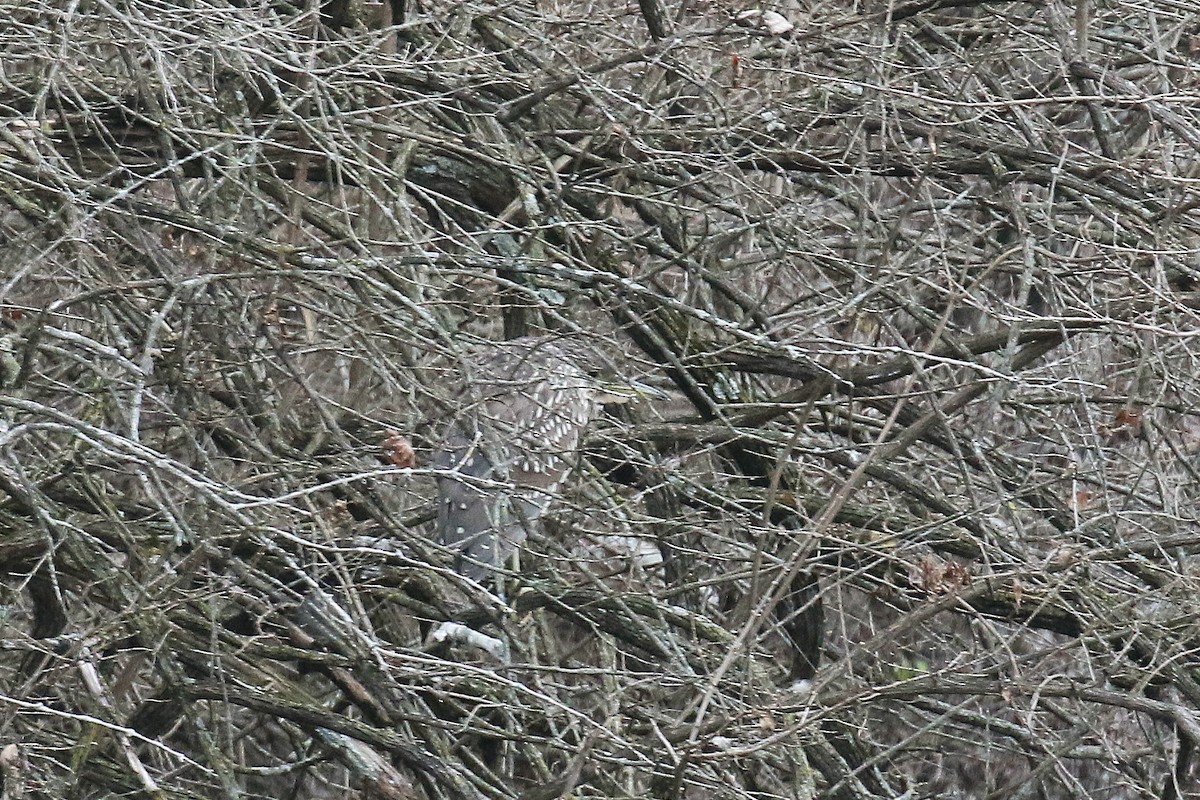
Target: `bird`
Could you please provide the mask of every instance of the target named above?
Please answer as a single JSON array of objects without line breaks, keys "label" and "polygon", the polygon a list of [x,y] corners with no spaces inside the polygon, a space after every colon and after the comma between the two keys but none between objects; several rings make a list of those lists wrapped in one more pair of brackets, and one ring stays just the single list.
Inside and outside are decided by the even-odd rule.
[{"label": "bird", "polygon": [[438,491],[436,530],[438,541],[453,553],[454,571],[481,584],[496,576],[538,524],[576,461],[585,432],[605,402],[626,399],[627,393],[602,385],[589,371],[597,353],[585,349],[582,342],[548,337],[528,336],[490,344],[480,357],[469,360],[464,407],[449,426],[433,457]]}]

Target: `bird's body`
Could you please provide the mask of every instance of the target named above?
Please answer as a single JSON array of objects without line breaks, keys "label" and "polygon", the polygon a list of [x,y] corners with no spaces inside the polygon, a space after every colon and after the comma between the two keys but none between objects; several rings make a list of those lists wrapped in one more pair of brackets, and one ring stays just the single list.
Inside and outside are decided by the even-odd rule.
[{"label": "bird's body", "polygon": [[496,344],[471,365],[463,409],[448,429],[444,442],[433,459],[439,473],[437,531],[441,543],[455,552],[455,570],[467,577],[480,582],[505,563],[547,509],[554,494],[572,466],[586,428],[600,406],[601,393],[576,354],[562,342],[534,337],[524,337]]}]

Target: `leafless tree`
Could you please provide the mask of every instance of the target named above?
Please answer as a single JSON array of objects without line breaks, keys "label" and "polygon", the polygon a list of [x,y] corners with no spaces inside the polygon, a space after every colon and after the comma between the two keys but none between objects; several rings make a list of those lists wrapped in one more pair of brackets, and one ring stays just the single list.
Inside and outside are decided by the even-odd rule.
[{"label": "leafless tree", "polygon": [[[749,0],[518,0],[514,2],[156,0],[0,2],[0,699],[2,797],[751,798],[1178,798],[1195,793],[1200,722],[1198,463],[1197,286],[1200,19],[1188,3]],[[432,535],[439,466],[431,457],[474,395],[474,366],[489,343],[526,335],[586,344],[609,382],[653,388],[594,417],[566,480],[511,568],[475,583]]]}]

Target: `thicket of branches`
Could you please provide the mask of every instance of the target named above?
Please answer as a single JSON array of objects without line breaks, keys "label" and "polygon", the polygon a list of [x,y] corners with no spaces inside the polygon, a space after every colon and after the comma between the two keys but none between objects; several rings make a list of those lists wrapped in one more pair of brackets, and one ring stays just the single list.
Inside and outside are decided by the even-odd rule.
[{"label": "thicket of branches", "polygon": [[[1188,4],[1168,2],[746,2],[590,1],[443,2],[0,2],[0,541],[0,766],[4,797],[889,798],[898,796],[1176,798],[1193,786],[1200,721],[1196,488],[1200,440],[1195,359],[1199,22]],[[463,582],[430,536],[434,488],[428,457],[461,403],[479,344],[529,333],[587,340],[621,377],[655,385],[663,394],[603,414],[547,523],[495,598]],[[458,642],[428,635],[445,621],[463,624]]]}]

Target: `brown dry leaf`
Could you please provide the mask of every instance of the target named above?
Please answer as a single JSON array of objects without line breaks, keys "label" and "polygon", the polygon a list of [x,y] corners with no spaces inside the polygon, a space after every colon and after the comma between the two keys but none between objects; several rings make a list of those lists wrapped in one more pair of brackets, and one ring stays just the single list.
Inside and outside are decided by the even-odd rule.
[{"label": "brown dry leaf", "polygon": [[1132,407],[1122,407],[1116,412],[1111,423],[1107,425],[1103,424],[1098,426],[1098,434],[1114,442],[1128,441],[1138,438],[1141,432],[1142,418],[1142,410]]},{"label": "brown dry leaf", "polygon": [[957,562],[940,562],[932,558],[926,558],[919,563],[911,577],[912,582],[930,594],[947,594],[969,584],[971,579],[968,569],[963,565]]},{"label": "brown dry leaf", "polygon": [[943,569],[943,582],[946,586],[947,590],[951,590],[964,587],[970,583],[970,574],[964,565],[955,561],[946,563]]},{"label": "brown dry leaf", "polygon": [[277,303],[272,299],[264,308],[261,315],[262,323],[265,325],[276,328],[280,327],[281,321]]},{"label": "brown dry leaf", "polygon": [[936,564],[931,559],[925,558],[910,572],[910,581],[928,593],[935,593],[934,586],[936,582],[939,571]]},{"label": "brown dry leaf", "polygon": [[1140,410],[1126,407],[1119,409],[1115,417],[1115,422],[1117,426],[1126,427],[1136,427],[1140,425],[1141,421],[1141,414]]},{"label": "brown dry leaf", "polygon": [[384,444],[384,450],[389,462],[399,468],[410,468],[416,465],[415,451],[410,441],[404,436],[394,429],[389,429]]}]

